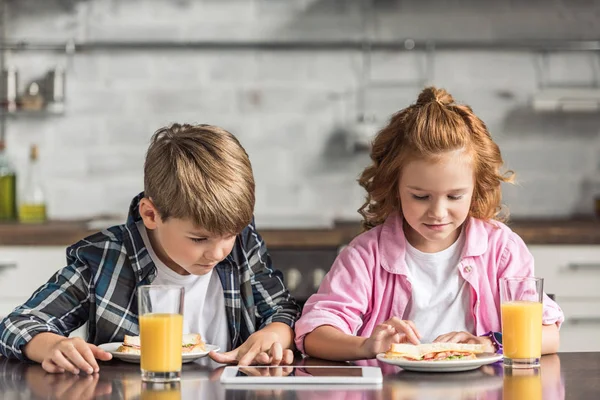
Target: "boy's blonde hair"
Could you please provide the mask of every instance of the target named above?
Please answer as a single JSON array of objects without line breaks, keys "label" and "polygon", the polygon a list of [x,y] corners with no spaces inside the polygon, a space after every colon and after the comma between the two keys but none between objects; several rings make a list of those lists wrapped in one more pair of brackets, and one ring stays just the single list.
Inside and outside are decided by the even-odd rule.
[{"label": "boy's blonde hair", "polygon": [[221,128],[209,125],[174,124],[158,130],[153,136],[147,152],[144,167],[144,183],[145,197],[150,198],[164,221],[170,218],[189,219],[196,225],[212,233],[220,235],[239,233],[251,222],[255,203],[255,184],[250,161],[246,152],[239,142],[232,134]]},{"label": "boy's blonde hair", "polygon": [[470,216],[486,220],[494,219],[505,220],[508,214],[500,215],[501,207],[501,182],[512,182],[515,174],[511,171],[500,173],[503,162],[498,145],[494,142],[483,121],[477,117],[469,106],[455,104],[452,96],[443,89],[428,87],[421,92],[416,103],[394,114],[388,125],[378,132],[373,142],[371,153],[372,164],[363,171],[359,179],[359,184],[367,190],[366,201],[358,211],[363,217],[363,228],[367,230],[382,223],[394,211],[401,212],[399,193],[399,182],[403,166],[416,159],[435,159],[443,153],[464,148],[472,160],[475,173],[475,186],[469,213]]}]

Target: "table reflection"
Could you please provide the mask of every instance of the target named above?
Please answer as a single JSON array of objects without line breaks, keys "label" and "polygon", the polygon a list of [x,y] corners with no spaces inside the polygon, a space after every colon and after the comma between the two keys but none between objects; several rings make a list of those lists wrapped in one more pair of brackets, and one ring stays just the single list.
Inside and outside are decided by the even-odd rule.
[{"label": "table reflection", "polygon": [[[398,367],[372,360],[359,361],[354,363],[333,362],[311,358],[297,360],[296,365],[301,366],[307,374],[321,372],[311,366],[339,366],[356,365],[381,367],[384,377],[383,385],[314,385],[298,384],[291,385],[269,384],[222,385],[219,380],[225,366],[208,362],[184,364],[181,381],[173,385],[159,385],[142,382],[138,365],[115,361],[101,364],[100,374],[91,375],[47,374],[39,364],[29,364],[0,358],[0,398],[37,399],[69,399],[84,400],[96,398],[138,400],[161,399],[172,400],[205,398],[210,399],[255,399],[272,398],[279,399],[352,400],[459,399],[480,399],[501,400],[524,399],[564,400],[566,394],[559,355],[542,356],[540,369],[516,370],[507,370],[500,364],[487,365],[476,370],[456,373],[424,373],[405,371]],[[286,367],[281,367],[282,376],[286,373]]]}]

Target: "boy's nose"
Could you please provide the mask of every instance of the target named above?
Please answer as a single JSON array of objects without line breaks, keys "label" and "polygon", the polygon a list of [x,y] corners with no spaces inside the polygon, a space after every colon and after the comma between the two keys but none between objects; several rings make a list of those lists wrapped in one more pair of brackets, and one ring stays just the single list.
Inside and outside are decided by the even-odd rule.
[{"label": "boy's nose", "polygon": [[216,263],[221,261],[224,257],[221,257],[223,250],[219,248],[214,248],[206,251],[203,255],[204,259],[212,263]]}]

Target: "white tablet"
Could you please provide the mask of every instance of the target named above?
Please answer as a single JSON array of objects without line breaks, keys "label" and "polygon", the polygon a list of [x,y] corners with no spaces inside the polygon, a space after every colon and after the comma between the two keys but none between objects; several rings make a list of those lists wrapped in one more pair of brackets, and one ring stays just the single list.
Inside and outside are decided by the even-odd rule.
[{"label": "white tablet", "polygon": [[383,380],[380,368],[376,367],[354,366],[281,366],[277,367],[269,366],[255,366],[247,367],[229,366],[224,369],[220,379],[222,383],[229,384],[271,383],[292,384],[334,384],[357,385],[368,385],[381,384]]}]

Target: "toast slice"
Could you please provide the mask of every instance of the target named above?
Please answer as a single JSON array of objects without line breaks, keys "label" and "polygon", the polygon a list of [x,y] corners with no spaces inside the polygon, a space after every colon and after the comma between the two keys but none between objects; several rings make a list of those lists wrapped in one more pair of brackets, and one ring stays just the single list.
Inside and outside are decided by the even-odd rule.
[{"label": "toast slice", "polygon": [[479,344],[449,343],[429,343],[420,345],[404,344],[392,344],[390,348],[386,354],[386,358],[411,360],[416,361],[435,361],[463,359],[475,359],[476,355],[484,352],[484,346]]},{"label": "toast slice", "polygon": [[[202,351],[206,351],[205,343],[201,340],[201,335],[197,333],[192,333],[190,334],[184,334],[182,338],[182,353],[184,354]],[[140,336],[135,336],[125,335],[124,337],[123,344],[115,351],[128,354],[135,354],[140,355],[141,345]]]}]

